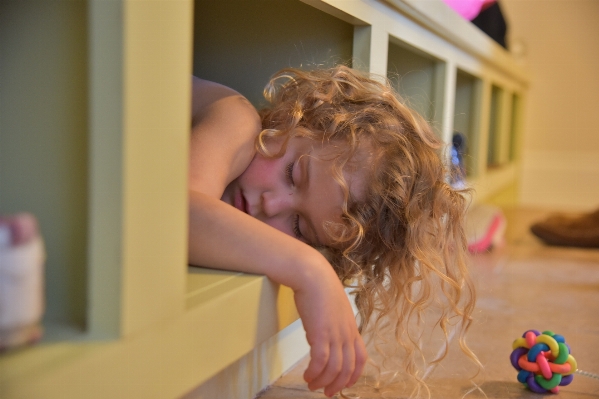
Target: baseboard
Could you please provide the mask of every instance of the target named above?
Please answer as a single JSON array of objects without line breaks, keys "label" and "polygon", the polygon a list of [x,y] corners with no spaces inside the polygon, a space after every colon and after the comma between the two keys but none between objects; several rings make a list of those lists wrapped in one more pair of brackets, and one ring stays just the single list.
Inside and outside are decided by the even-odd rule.
[{"label": "baseboard", "polygon": [[547,208],[561,209],[573,211],[581,211],[593,209],[599,206],[599,152],[595,151],[579,152],[555,151],[527,151],[523,156],[520,198],[520,204],[528,206],[539,206]]}]

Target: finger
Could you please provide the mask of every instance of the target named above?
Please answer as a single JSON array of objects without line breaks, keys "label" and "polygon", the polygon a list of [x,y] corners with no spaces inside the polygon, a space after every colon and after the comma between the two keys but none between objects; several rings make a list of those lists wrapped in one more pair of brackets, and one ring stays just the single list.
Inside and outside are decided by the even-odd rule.
[{"label": "finger", "polygon": [[332,382],[333,382],[340,372],[341,372],[343,364],[342,363],[342,349],[339,345],[331,347],[329,357],[326,366],[322,372],[312,381],[308,385],[309,389],[314,390],[328,386]]},{"label": "finger", "polygon": [[346,387],[350,387],[354,385],[361,375],[365,366],[368,357],[366,352],[365,346],[361,337],[358,337],[355,342],[355,367],[349,381],[346,385]]},{"label": "finger", "polygon": [[310,355],[311,359],[309,364],[304,374],[304,380],[308,383],[310,383],[317,377],[321,374],[326,366],[329,359],[329,350],[328,346],[324,345],[319,345],[315,344],[311,346]]},{"label": "finger", "polygon": [[343,350],[342,368],[337,376],[330,384],[326,385],[325,391],[325,395],[330,396],[338,392],[345,387],[353,373],[355,366],[355,348],[354,344],[350,343],[348,345],[344,345]]}]

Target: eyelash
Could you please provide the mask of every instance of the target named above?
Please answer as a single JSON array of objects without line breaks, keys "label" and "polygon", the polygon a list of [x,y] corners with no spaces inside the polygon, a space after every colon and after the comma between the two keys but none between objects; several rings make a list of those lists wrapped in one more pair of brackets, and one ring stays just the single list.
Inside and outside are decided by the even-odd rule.
[{"label": "eyelash", "polygon": [[293,186],[295,185],[293,179],[293,173],[294,162],[292,162],[288,164],[286,168],[286,176],[290,184]]},{"label": "eyelash", "polygon": [[300,239],[304,237],[303,236],[299,228],[299,215],[296,215],[294,219],[293,226],[293,231],[296,237],[296,238]]},{"label": "eyelash", "polygon": [[[299,239],[303,238],[303,236],[299,228],[299,215],[295,215],[293,222],[292,228],[295,236]],[[287,165],[285,172],[286,172],[286,176],[289,182],[292,186],[296,186],[295,185],[293,178],[293,172],[294,162],[292,162]]]}]

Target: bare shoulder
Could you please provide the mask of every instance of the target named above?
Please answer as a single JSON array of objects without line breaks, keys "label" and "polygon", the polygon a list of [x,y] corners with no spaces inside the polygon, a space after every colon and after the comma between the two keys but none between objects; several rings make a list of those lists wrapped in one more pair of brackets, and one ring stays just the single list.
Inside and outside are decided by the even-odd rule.
[{"label": "bare shoulder", "polygon": [[245,170],[254,156],[254,142],[261,129],[260,118],[256,110],[246,98],[236,91],[223,85],[193,77],[191,146],[190,151],[190,186],[195,187],[202,187],[213,186],[210,192],[216,194]]},{"label": "bare shoulder", "polygon": [[201,123],[205,123],[218,117],[222,127],[229,125],[237,125],[237,128],[247,127],[243,130],[249,130],[253,133],[256,129],[260,130],[260,119],[256,110],[248,100],[242,95],[236,91],[223,85],[193,77],[192,118],[192,128]]}]

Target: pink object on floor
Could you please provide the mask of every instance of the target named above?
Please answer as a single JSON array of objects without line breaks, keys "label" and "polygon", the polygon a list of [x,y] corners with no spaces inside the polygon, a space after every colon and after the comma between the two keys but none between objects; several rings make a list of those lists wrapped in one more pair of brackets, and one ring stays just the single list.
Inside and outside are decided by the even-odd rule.
[{"label": "pink object on floor", "polygon": [[501,247],[504,243],[504,236],[507,223],[502,211],[498,208],[493,206],[481,204],[472,206],[467,213],[465,229],[468,243],[468,250],[474,254],[485,252],[495,247]]}]

